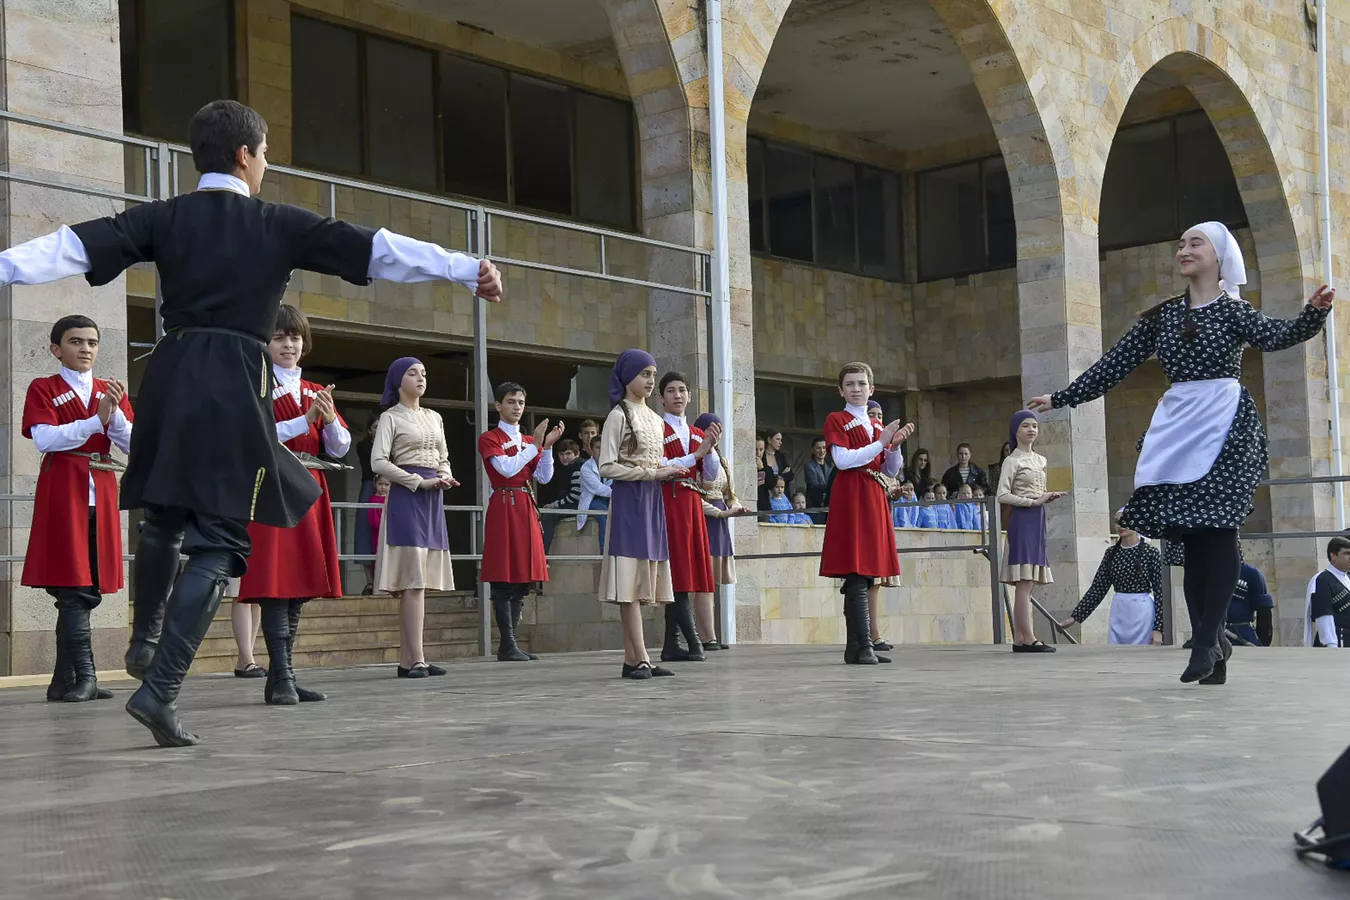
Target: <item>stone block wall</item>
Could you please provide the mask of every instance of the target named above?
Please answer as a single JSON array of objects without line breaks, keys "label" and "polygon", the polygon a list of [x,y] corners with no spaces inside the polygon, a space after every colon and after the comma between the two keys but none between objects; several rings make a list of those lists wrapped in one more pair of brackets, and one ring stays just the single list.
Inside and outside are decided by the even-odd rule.
[{"label": "stone block wall", "polygon": [[1017,273],[1015,269],[1002,269],[963,277],[922,283],[913,286],[913,337],[918,387],[933,387],[995,378],[1018,377],[1020,373],[1020,353]]}]

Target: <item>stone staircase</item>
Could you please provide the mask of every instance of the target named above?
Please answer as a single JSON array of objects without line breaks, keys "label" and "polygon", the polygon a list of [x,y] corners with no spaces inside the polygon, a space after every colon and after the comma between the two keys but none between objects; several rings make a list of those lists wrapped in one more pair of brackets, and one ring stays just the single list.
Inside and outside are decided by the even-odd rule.
[{"label": "stone staircase", "polygon": [[[398,662],[400,639],[397,598],[378,595],[314,600],[307,603],[300,624],[298,641],[293,653],[296,667],[341,666]],[[424,642],[427,659],[433,662],[478,655],[480,621],[476,596],[465,592],[427,597]],[[192,669],[193,673],[226,672],[234,668],[236,651],[231,626],[232,601],[225,599],[199,651]],[[260,633],[254,648],[259,665],[267,666],[266,648]],[[528,646],[528,627],[520,637],[522,646]]]}]

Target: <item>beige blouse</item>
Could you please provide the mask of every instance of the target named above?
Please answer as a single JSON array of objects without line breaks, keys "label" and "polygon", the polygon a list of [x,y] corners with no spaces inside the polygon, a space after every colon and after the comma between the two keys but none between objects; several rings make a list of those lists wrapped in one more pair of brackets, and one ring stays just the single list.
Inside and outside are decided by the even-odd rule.
[{"label": "beige blouse", "polygon": [[422,476],[405,470],[405,465],[433,469],[443,476],[451,476],[447,446],[442,420],[439,414],[427,408],[413,409],[400,403],[383,413],[378,421],[371,454],[371,467],[373,472],[414,491],[419,489],[423,480]]},{"label": "beige blouse", "polygon": [[717,478],[712,480],[700,479],[699,484],[704,490],[718,498],[722,499],[728,510],[721,510],[714,506],[705,498],[702,505],[706,515],[715,518],[726,517],[733,511],[741,505],[733,487],[730,473],[724,459],[719,456],[720,470]]},{"label": "beige blouse", "polygon": [[598,469],[601,477],[622,481],[656,481],[656,470],[664,465],[664,420],[644,404],[636,404],[623,400],[611,410],[603,424]]},{"label": "beige blouse", "polygon": [[1024,451],[1019,448],[1003,461],[996,496],[999,504],[1026,507],[1034,506],[1034,501],[1047,491],[1046,458],[1032,451]]}]

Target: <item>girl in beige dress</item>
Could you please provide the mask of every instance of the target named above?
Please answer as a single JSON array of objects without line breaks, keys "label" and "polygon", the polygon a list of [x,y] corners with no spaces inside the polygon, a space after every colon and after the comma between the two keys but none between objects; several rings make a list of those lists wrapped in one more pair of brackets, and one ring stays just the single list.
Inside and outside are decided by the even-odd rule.
[{"label": "girl in beige dress", "polygon": [[664,463],[664,420],[645,404],[657,384],[655,360],[643,350],[625,350],[617,360],[611,377],[610,398],[614,406],[603,425],[598,466],[600,478],[612,478],[610,513],[600,579],[599,600],[620,605],[625,655],[622,677],[640,680],[675,674],[659,666],[652,666],[645,645],[640,604],[670,604],[674,598],[669,561],[669,547],[660,482],[689,476],[687,470]]},{"label": "girl in beige dress", "polygon": [[391,486],[379,532],[375,579],[376,589],[400,597],[401,647],[398,677],[419,678],[445,674],[446,669],[426,663],[423,647],[426,590],[451,590],[454,586],[444,510],[443,490],[459,485],[452,477],[442,419],[437,413],[419,405],[426,388],[426,368],[419,360],[409,357],[398,359],[388,370],[383,401],[387,408],[378,421],[371,454],[372,471],[390,480]]},{"label": "girl in beige dress", "polygon": [[1063,497],[1065,493],[1047,491],[1047,459],[1031,449],[1040,431],[1035,414],[1023,409],[1013,416],[1010,426],[1010,441],[1017,447],[1001,465],[997,494],[999,504],[1012,507],[1007,527],[1007,539],[1001,576],[1002,583],[1015,585],[1015,600],[1013,610],[1013,652],[1051,653],[1056,649],[1036,639],[1031,609],[1031,597],[1034,586],[1053,582],[1047,555],[1045,505]]}]

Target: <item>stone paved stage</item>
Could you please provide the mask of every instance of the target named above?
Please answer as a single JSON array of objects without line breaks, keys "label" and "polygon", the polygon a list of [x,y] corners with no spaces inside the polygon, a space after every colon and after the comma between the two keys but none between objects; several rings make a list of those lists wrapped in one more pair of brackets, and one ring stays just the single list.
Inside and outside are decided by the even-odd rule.
[{"label": "stone paved stage", "polygon": [[331,692],[327,704],[277,710],[261,705],[261,682],[214,676],[192,679],[184,695],[185,719],[207,742],[194,750],[160,750],[121,709],[128,683],[112,683],[119,700],[83,705],[46,704],[36,687],[0,691],[0,896],[7,898],[337,898],[761,898],[815,900],[838,898],[1343,898],[1350,895],[1350,878],[1294,861],[1289,835],[1318,815],[1313,783],[1350,741],[1344,666],[1330,655],[1295,649],[1240,651],[1227,688],[1184,687],[1177,682],[1184,652],[1159,648],[1069,648],[1052,657],[1015,656],[992,647],[925,647],[900,650],[892,667],[844,667],[837,648],[743,647],[679,667],[679,678],[622,682],[616,654],[580,654],[527,664],[457,663],[446,678],[396,681],[391,668],[308,671],[304,682]]}]

